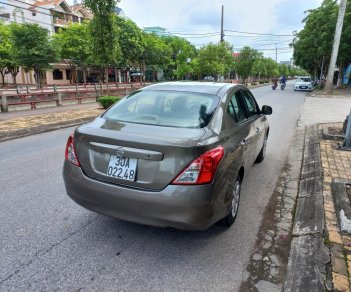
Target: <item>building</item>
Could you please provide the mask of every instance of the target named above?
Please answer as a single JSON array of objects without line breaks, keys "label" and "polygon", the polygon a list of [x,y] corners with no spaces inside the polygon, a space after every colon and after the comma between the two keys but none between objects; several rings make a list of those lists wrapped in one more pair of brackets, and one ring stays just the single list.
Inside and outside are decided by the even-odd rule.
[{"label": "building", "polygon": [[[66,0],[3,0],[0,4],[0,19],[6,23],[20,23],[18,24],[30,23],[37,24],[48,30],[50,35],[57,33],[59,29],[64,27],[72,23],[81,23],[93,17],[92,13],[81,4],[76,3],[71,7]],[[69,65],[64,63],[52,64],[53,69],[46,72],[45,80],[42,81],[47,84],[69,84],[72,76],[72,71]],[[20,72],[16,77],[16,83],[23,84],[34,83],[34,72],[26,72],[20,68]],[[12,76],[7,73],[5,80],[8,83],[13,83]],[[72,80],[75,82],[78,80]]]},{"label": "building", "polygon": [[166,29],[162,27],[156,26],[152,27],[144,27],[144,29],[143,30],[148,33],[153,33],[159,36],[163,36],[169,34],[166,31]]},{"label": "building", "polygon": [[36,6],[33,4],[37,1],[29,0],[5,0],[0,2],[0,19],[7,23],[18,23],[22,24],[27,23],[35,23],[47,29],[52,33],[53,31],[53,25],[51,12],[43,7]]}]

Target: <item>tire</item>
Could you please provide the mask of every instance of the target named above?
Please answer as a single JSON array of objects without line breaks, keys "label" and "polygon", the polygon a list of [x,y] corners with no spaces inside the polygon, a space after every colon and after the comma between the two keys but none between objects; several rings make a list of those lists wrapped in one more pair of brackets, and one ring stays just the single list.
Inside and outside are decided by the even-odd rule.
[{"label": "tire", "polygon": [[268,137],[268,135],[266,135],[264,141],[264,142],[260,151],[255,161],[255,163],[259,163],[263,161],[265,157],[266,152],[266,148]]},{"label": "tire", "polygon": [[223,220],[223,222],[226,227],[230,227],[234,222],[236,218],[238,212],[240,199],[241,183],[241,179],[239,175],[237,175],[236,179],[235,179],[233,187],[229,188],[232,193],[231,196],[231,207],[228,214]]}]

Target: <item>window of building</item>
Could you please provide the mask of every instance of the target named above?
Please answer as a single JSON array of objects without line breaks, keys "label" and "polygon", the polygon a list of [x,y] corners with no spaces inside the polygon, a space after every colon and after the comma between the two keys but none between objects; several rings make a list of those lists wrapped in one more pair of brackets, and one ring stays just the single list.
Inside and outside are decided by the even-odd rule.
[{"label": "window of building", "polygon": [[53,80],[63,80],[63,72],[58,69],[54,69],[53,72]]},{"label": "window of building", "polygon": [[0,13],[0,19],[2,19],[9,20],[10,18],[10,14],[9,13],[1,12]]},{"label": "window of building", "polygon": [[66,78],[67,80],[71,80],[72,76],[72,70],[70,69],[66,69]]}]

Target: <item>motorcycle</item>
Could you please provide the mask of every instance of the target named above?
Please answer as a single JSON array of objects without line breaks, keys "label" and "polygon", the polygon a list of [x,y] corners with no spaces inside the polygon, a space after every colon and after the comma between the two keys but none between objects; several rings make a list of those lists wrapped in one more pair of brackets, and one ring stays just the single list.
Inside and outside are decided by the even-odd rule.
[{"label": "motorcycle", "polygon": [[281,90],[284,90],[286,86],[286,84],[285,83],[281,83]]},{"label": "motorcycle", "polygon": [[276,89],[278,85],[277,84],[273,84],[272,87],[273,91],[274,90]]}]

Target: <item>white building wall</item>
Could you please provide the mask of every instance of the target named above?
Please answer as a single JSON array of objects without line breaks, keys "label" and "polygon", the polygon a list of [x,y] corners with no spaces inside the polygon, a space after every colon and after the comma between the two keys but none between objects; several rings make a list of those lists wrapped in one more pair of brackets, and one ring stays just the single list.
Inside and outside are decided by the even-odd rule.
[{"label": "white building wall", "polygon": [[51,36],[54,31],[53,27],[52,18],[49,10],[44,9],[54,8],[52,4],[41,7],[36,7],[36,13],[31,12],[33,11],[28,10],[35,1],[27,1],[27,3],[20,2],[13,0],[3,0],[4,4],[0,3],[0,10],[8,12],[10,16],[10,19],[4,19],[6,23],[21,23],[19,24],[28,23],[34,23],[39,25],[44,28],[46,28],[49,32]]}]

